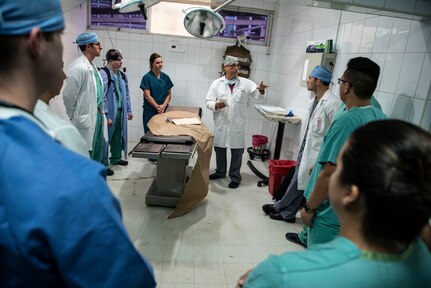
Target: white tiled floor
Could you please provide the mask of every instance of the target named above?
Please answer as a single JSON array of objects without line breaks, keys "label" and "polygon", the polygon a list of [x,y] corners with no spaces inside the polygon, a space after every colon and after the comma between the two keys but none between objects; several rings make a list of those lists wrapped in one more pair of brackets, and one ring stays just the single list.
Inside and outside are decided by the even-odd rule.
[{"label": "white tiled floor", "polygon": [[[228,189],[229,178],[210,181],[208,196],[192,211],[181,217],[168,220],[167,217],[174,209],[154,206],[145,206],[145,194],[155,175],[155,166],[145,159],[129,158],[129,167],[114,166],[115,176],[109,177],[108,182],[115,195],[119,198],[122,206],[124,222],[136,247],[153,265],[158,286],[162,288],[178,287],[197,288],[215,288],[234,287],[237,280],[244,272],[272,254],[280,254],[287,251],[303,250],[303,248],[287,241],[284,236],[286,232],[299,232],[302,226],[298,221],[294,224],[272,220],[262,212],[261,206],[272,201],[267,187],[257,187],[258,178],[251,171],[247,165],[248,156],[245,152],[242,170],[242,183],[238,189]],[[266,174],[268,162],[256,161],[252,161],[258,169]],[[215,170],[214,154],[209,171]]]}]

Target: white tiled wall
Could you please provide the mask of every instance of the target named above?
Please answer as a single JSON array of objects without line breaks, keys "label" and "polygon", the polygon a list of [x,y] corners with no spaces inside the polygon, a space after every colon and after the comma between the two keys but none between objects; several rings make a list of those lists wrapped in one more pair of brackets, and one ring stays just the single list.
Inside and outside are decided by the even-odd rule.
[{"label": "white tiled wall", "polygon": [[[276,13],[271,54],[271,59],[274,64],[270,77],[272,86],[278,97],[278,102],[273,103],[293,110],[302,117],[306,114],[306,101],[310,94],[303,88],[298,87],[300,73],[306,42],[310,40],[335,39],[335,48],[337,53],[337,60],[334,72],[334,80],[342,74],[349,59],[358,56],[369,57],[381,66],[381,73],[379,83],[375,95],[382,105],[383,111],[391,118],[403,119],[417,124],[430,131],[431,107],[430,89],[431,77],[431,41],[430,37],[431,23],[387,17],[287,4],[281,4]],[[287,157],[297,152],[301,129],[287,125],[282,152]],[[338,85],[333,85],[332,90],[338,94]],[[270,127],[268,134],[273,133],[274,127]],[[398,4],[393,1],[393,5]]]},{"label": "white tiled wall", "polygon": [[[307,103],[311,95],[305,88],[300,87],[299,83],[306,43],[311,40],[334,39],[335,49],[338,54],[334,75],[334,79],[342,74],[349,59],[358,56],[370,57],[381,66],[381,75],[375,95],[382,105],[383,111],[391,117],[410,121],[430,131],[431,113],[431,23],[410,20],[325,9],[293,4],[278,4],[274,2],[245,0],[238,0],[234,4],[275,10],[272,38],[270,47],[247,45],[253,57],[251,79],[257,82],[264,80],[270,84],[265,102],[291,109],[298,115],[304,117],[307,112]],[[125,58],[124,65],[127,69],[132,97],[132,105],[135,118],[129,123],[130,141],[136,141],[143,135],[142,122],[142,92],[139,87],[141,77],[149,70],[148,60],[151,53],[156,52],[162,55],[165,61],[165,71],[174,82],[172,104],[182,106],[199,106],[203,108],[203,120],[209,129],[213,129],[212,112],[205,109],[204,100],[209,86],[213,80],[217,78],[225,48],[233,44],[220,41],[111,31],[94,30],[99,36],[105,52],[111,48],[121,49]],[[66,18],[66,28],[63,39],[65,68],[76,57],[80,54],[72,43],[78,34],[86,30],[87,17],[86,4],[79,5],[83,0],[62,0]],[[246,130],[247,145],[251,145],[251,136],[256,133],[268,135],[270,139],[275,139],[276,125],[265,120],[250,106]],[[282,149],[282,158],[294,158],[297,151],[303,128],[300,124],[287,124]],[[185,53],[169,52],[169,43],[173,40],[185,43]],[[61,95],[54,102],[54,106],[61,108]],[[102,65],[101,57],[95,61],[98,66]],[[334,85],[333,91],[338,94],[338,85]],[[301,1],[291,1],[288,3],[300,3]]]}]

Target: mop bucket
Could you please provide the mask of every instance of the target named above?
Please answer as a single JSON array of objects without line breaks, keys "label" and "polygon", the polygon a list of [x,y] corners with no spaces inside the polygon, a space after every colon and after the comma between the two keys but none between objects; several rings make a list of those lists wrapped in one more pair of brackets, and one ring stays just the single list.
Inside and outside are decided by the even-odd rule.
[{"label": "mop bucket", "polygon": [[268,137],[263,135],[252,135],[252,147],[247,147],[247,151],[249,154],[250,159],[252,160],[257,157],[264,161],[268,160],[270,157],[270,152],[267,148],[266,150],[266,145],[268,142]]}]

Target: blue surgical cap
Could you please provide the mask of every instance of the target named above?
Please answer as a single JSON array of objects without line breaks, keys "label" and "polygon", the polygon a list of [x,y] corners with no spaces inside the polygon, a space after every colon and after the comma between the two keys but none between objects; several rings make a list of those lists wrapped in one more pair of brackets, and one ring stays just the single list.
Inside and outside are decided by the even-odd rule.
[{"label": "blue surgical cap", "polygon": [[81,34],[76,38],[76,42],[74,42],[78,45],[83,45],[95,43],[99,41],[98,38],[98,37],[95,33],[91,32],[86,32]]},{"label": "blue surgical cap", "polygon": [[322,81],[327,82],[331,82],[332,76],[332,72],[328,69],[326,67],[322,66],[319,65],[314,68],[310,74],[310,76],[321,80]]},{"label": "blue surgical cap", "polygon": [[0,0],[0,35],[25,35],[29,34],[33,28],[39,27],[44,32],[53,32],[63,30],[65,26],[63,14],[61,7],[60,0],[10,0]]}]

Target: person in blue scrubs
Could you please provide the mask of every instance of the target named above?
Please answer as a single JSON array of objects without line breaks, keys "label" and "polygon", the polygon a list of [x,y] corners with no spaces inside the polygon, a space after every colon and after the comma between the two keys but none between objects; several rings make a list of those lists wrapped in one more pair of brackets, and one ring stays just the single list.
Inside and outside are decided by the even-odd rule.
[{"label": "person in blue scrubs", "polygon": [[150,64],[150,71],[144,75],[141,81],[140,87],[143,91],[144,96],[143,111],[143,121],[144,131],[146,134],[149,130],[147,125],[153,116],[157,114],[164,113],[171,99],[172,94],[171,89],[174,85],[169,76],[161,71],[163,68],[163,57],[156,53],[152,53],[149,60]]},{"label": "person in blue scrubs", "polygon": [[340,234],[336,239],[330,242],[313,246],[305,251],[285,253],[279,256],[271,256],[239,279],[237,288],[292,287],[383,287],[430,287],[431,279],[431,255],[419,235],[431,216],[431,135],[413,124],[397,120],[382,120],[369,123],[356,130],[343,147],[337,159],[337,165],[329,183],[329,196],[331,204],[341,222]]},{"label": "person in blue scrubs", "polygon": [[63,81],[62,41],[61,36],[65,24],[60,0],[34,0],[0,1],[1,20],[0,25],[0,53],[4,58],[0,67],[0,156],[2,160],[0,164],[0,287],[30,287],[34,288],[57,287],[156,287],[153,270],[147,260],[141,256],[132,243],[122,222],[119,202],[110,191],[106,182],[106,170],[104,166],[72,151],[58,143],[40,121],[33,116],[33,110],[39,96],[51,90]]}]

